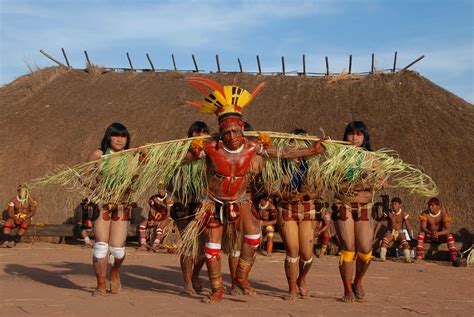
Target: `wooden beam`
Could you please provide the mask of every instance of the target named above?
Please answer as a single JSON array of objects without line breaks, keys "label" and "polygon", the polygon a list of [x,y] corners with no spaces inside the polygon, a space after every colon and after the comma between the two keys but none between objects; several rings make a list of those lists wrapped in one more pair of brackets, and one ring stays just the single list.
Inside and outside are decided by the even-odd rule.
[{"label": "wooden beam", "polygon": [[329,75],[329,63],[327,55],[325,58],[326,66],[326,75]]},{"label": "wooden beam", "polygon": [[243,70],[242,64],[240,58],[237,58],[238,63],[240,72],[241,72],[242,74]]},{"label": "wooden beam", "polygon": [[134,70],[134,67],[133,67],[131,59],[129,54],[127,51],[126,55],[130,66],[131,70]]},{"label": "wooden beam", "polygon": [[304,53],[302,57],[303,67],[303,75],[307,76],[306,75],[306,60],[305,55]]},{"label": "wooden beam", "polygon": [[260,74],[262,73],[261,66],[260,62],[259,55],[256,55],[258,69],[258,73]]},{"label": "wooden beam", "polygon": [[375,68],[374,63],[374,53],[372,53],[371,58],[371,73],[374,73],[374,66]]},{"label": "wooden beam", "polygon": [[172,56],[172,60],[174,69],[174,71],[177,71],[177,68],[175,59],[174,54],[170,55]]},{"label": "wooden beam", "polygon": [[155,69],[151,59],[148,53],[146,53],[146,56],[148,60],[152,70],[155,71]]},{"label": "wooden beam", "polygon": [[86,50],[84,50],[84,53],[86,58],[86,62],[88,67],[91,66],[92,66],[92,65],[89,58],[88,54]]},{"label": "wooden beam", "polygon": [[282,68],[282,74],[284,75],[286,74],[285,69],[285,65],[284,56],[281,56]]},{"label": "wooden beam", "polygon": [[65,51],[64,48],[61,48],[63,55],[65,59],[66,63],[69,69],[71,67]]},{"label": "wooden beam", "polygon": [[219,58],[218,54],[216,54],[216,58],[217,72],[220,73],[221,71],[220,65]]},{"label": "wooden beam", "polygon": [[58,61],[47,53],[41,49],[39,51],[45,56],[49,59],[51,60],[60,66],[67,67],[67,66],[62,63]]},{"label": "wooden beam", "polygon": [[396,71],[397,55],[397,51],[395,51],[394,55],[394,59],[392,71],[394,73]]},{"label": "wooden beam", "polygon": [[198,65],[197,64],[194,54],[192,54],[192,58],[195,68],[195,72],[199,73]]},{"label": "wooden beam", "polygon": [[351,74],[352,70],[352,56],[350,53],[349,60],[349,68],[348,73]]},{"label": "wooden beam", "polygon": [[402,71],[406,70],[410,67],[412,66],[419,61],[425,57],[423,54],[422,56],[421,56],[406,66],[402,69]]}]

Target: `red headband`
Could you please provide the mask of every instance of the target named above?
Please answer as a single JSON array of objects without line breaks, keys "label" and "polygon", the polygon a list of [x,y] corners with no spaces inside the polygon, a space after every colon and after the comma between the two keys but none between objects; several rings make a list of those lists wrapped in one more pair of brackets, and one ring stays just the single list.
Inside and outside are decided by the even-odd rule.
[{"label": "red headband", "polygon": [[242,119],[234,117],[228,117],[230,118],[226,118],[219,121],[219,125],[220,129],[222,129],[226,128],[232,124],[237,124],[241,127],[243,128],[244,127],[244,123],[242,120]]}]

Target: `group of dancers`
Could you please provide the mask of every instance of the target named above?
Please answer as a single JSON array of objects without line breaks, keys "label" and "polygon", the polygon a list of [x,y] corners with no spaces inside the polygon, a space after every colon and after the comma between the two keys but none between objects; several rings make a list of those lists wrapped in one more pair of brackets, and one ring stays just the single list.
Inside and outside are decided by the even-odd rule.
[{"label": "group of dancers", "polygon": [[[288,283],[288,299],[307,298],[310,294],[306,278],[313,264],[314,237],[321,236],[324,246],[329,239],[329,225],[334,224],[340,251],[339,270],[345,290],[341,301],[350,302],[363,299],[365,294],[362,282],[373,258],[372,253],[374,230],[371,222],[374,193],[383,187],[380,183],[363,181],[357,184],[350,183],[360,172],[364,163],[362,156],[352,170],[348,170],[334,195],[334,203],[330,212],[322,200],[323,189],[307,186],[310,175],[308,160],[325,152],[324,139],[297,143],[297,137],[307,134],[301,129],[292,130],[295,139],[285,146],[276,146],[264,135],[244,137],[244,131],[252,128],[243,121],[241,112],[254,98],[263,86],[259,86],[252,94],[236,86],[222,86],[211,80],[199,77],[187,80],[206,96],[203,102],[189,102],[205,112],[216,113],[220,131],[212,136],[205,122],[196,121],[189,127],[188,136],[194,140],[180,163],[184,166],[197,162],[203,164],[204,190],[187,199],[180,199],[175,181],[161,182],[157,194],[149,198],[150,214],[138,227],[140,245],[144,248],[157,249],[168,228],[175,228],[179,234],[178,249],[186,293],[192,295],[202,292],[203,287],[199,279],[200,268],[206,264],[211,287],[210,295],[204,297],[204,302],[213,303],[221,301],[224,290],[221,272],[222,251],[228,254],[231,277],[231,295],[252,295],[256,293],[248,278],[256,257],[256,253],[262,241],[262,226],[268,237],[272,237],[276,222],[286,250],[284,269]],[[98,283],[92,295],[99,296],[107,294],[107,270],[110,262],[110,292],[114,294],[121,290],[120,269],[126,256],[125,244],[134,203],[130,200],[130,190],[124,190],[115,201],[95,204],[88,200],[82,202],[83,208],[90,211],[91,219],[83,219],[82,233],[86,243],[91,244],[93,252],[92,263]],[[122,123],[113,123],[106,130],[99,148],[89,155],[88,162],[100,161],[104,178],[119,172],[123,166],[114,162],[118,156],[114,154],[129,150],[131,146],[131,135]],[[437,198],[428,201],[429,209],[420,216],[421,224],[417,256],[422,257],[423,241],[446,236],[452,256],[457,253],[449,226],[450,219]],[[398,240],[405,250],[408,246],[402,224],[408,220],[408,215],[400,206],[401,201],[392,201],[393,211],[385,215],[392,226],[383,240],[381,256],[384,260],[390,240]],[[285,162],[292,162],[291,171],[286,173],[284,190],[268,192],[261,179],[265,159],[280,159],[283,170],[291,168]],[[369,153],[371,149],[368,127],[362,121],[353,121],[346,126],[342,140]],[[155,237],[151,246],[147,246],[146,231],[149,227],[155,228]],[[37,204],[33,201],[27,203],[19,188],[18,202],[31,206],[33,214]],[[85,231],[92,226],[95,242],[93,246]],[[140,154],[140,160],[150,159],[145,149]],[[128,177],[139,178],[141,170],[137,170]],[[14,226],[8,220],[3,231]],[[175,222],[171,225],[170,216],[173,212]],[[113,192],[115,187],[112,183],[107,185]]]}]

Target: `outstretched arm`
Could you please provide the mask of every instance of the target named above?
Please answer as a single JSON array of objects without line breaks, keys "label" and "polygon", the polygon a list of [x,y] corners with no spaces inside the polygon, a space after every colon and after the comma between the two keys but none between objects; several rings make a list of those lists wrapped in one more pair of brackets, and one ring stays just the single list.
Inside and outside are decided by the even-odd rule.
[{"label": "outstretched arm", "polygon": [[278,158],[289,159],[319,154],[324,152],[324,148],[322,145],[321,140],[314,142],[313,147],[307,148],[300,148],[289,146],[282,147],[270,146],[267,147],[262,151],[258,154],[274,158]]}]

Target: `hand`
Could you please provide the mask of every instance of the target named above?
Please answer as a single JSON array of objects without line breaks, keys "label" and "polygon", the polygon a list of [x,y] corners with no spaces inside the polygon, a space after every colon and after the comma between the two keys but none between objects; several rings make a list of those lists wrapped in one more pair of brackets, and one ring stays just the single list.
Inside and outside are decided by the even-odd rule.
[{"label": "hand", "polygon": [[322,144],[322,142],[326,141],[326,138],[321,138],[321,139],[315,142],[314,141],[313,148],[314,149],[316,154],[320,154],[324,152],[325,150]]},{"label": "hand", "polygon": [[432,237],[435,239],[438,239],[438,232],[437,231],[433,231],[432,233]]}]

